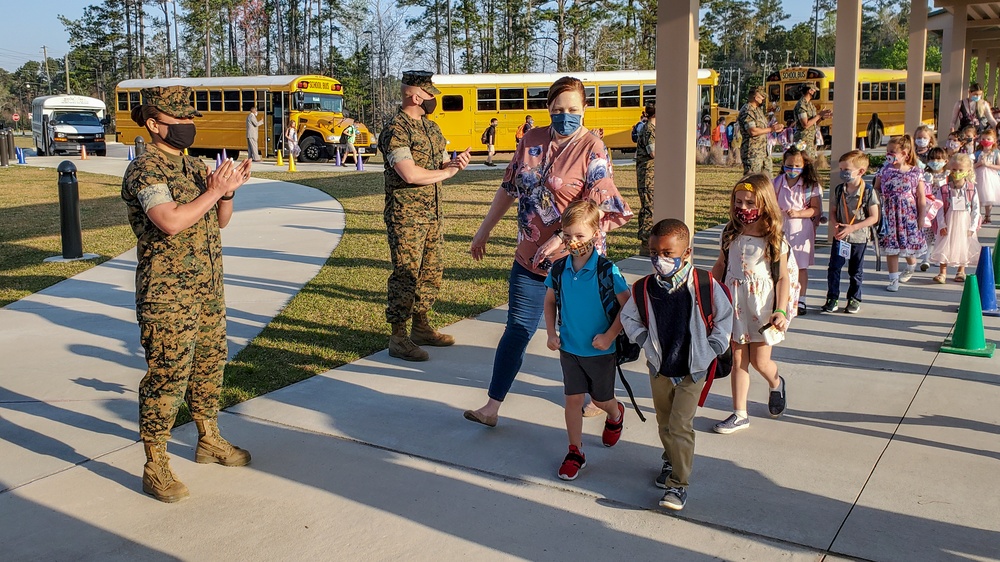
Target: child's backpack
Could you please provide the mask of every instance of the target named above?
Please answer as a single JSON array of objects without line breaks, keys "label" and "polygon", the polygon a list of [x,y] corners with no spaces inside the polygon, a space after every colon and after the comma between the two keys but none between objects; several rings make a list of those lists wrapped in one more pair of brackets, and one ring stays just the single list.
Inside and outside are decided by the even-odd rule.
[{"label": "child's backpack", "polygon": [[735,122],[731,122],[726,127],[726,133],[727,139],[730,144],[733,142],[736,130],[735,129]]},{"label": "child's backpack", "polygon": [[[715,326],[714,315],[714,279],[711,272],[694,268],[691,274],[695,276],[695,292],[696,302],[708,334],[712,332]],[[731,344],[722,354],[717,356],[708,368],[706,382],[699,400],[699,407],[703,406],[714,380],[727,377],[731,374],[733,367],[733,357]],[[638,281],[633,285],[632,294],[639,312],[640,319],[644,326],[648,327],[647,302],[647,284],[650,276],[646,276]],[[732,298],[727,288],[720,283],[727,298],[731,302]]]},{"label": "child's backpack", "polygon": [[[602,305],[609,323],[613,323],[620,311],[621,307],[614,289],[614,279],[612,273],[613,262],[604,256],[598,254],[597,272],[598,286]],[[641,420],[645,423],[645,418],[635,401],[633,392],[621,368],[621,364],[636,361],[640,355],[641,349],[639,345],[631,342],[623,330],[617,335],[615,343],[616,349],[615,353],[616,365],[619,377],[628,394],[634,408]],[[561,324],[561,316],[559,310],[561,279],[569,258],[568,256],[554,262],[549,272],[557,302],[557,323]]]},{"label": "child's backpack", "polygon": [[523,137],[525,133],[525,125],[527,124],[521,124],[517,129],[515,133],[515,140],[517,144]]},{"label": "child's backpack", "polygon": [[481,139],[481,143],[485,145],[489,145],[488,141],[489,128],[486,128],[482,134]]}]

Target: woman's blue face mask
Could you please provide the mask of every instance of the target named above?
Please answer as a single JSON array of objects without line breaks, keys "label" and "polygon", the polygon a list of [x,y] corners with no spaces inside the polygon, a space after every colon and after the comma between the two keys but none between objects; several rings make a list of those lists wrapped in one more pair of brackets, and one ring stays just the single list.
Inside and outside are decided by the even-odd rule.
[{"label": "woman's blue face mask", "polygon": [[561,136],[570,136],[578,130],[582,124],[582,115],[570,113],[556,113],[551,115],[551,125],[554,131]]}]

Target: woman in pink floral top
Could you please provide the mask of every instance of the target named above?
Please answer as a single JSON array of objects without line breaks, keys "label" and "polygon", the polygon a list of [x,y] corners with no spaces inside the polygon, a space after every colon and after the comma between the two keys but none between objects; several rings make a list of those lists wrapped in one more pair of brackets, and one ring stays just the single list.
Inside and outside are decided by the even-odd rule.
[{"label": "woman in pink floral top", "polygon": [[586,199],[594,201],[602,209],[601,230],[596,245],[599,252],[605,253],[607,232],[625,224],[632,216],[632,212],[621,197],[613,180],[611,160],[602,140],[582,126],[585,107],[585,93],[582,81],[564,76],[550,87],[547,100],[552,125],[530,129],[520,142],[489,211],[471,244],[470,253],[478,261],[484,256],[491,231],[516,201],[518,210],[518,242],[509,284],[509,307],[506,328],[496,350],[488,402],[481,409],[465,411],[466,419],[490,426],[496,426],[500,406],[521,366],[528,342],[536,330],[543,311],[546,273],[552,262],[567,254],[561,235],[561,213],[572,201]]}]

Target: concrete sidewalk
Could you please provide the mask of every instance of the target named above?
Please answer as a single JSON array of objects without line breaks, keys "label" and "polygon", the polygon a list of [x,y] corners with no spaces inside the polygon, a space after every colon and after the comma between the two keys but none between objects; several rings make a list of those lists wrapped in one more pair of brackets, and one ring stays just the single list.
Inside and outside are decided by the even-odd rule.
[{"label": "concrete sidewalk", "polygon": [[[389,358],[385,351],[234,407],[221,417],[226,435],[255,455],[251,466],[239,470],[191,462],[196,436],[190,424],[177,430],[169,451],[193,498],[167,507],[139,491],[143,452],[136,442],[134,389],[142,368],[128,284],[120,277],[113,291],[100,289],[100,279],[80,284],[78,277],[0,311],[3,381],[0,480],[0,543],[12,559],[476,559],[578,560],[608,557],[671,560],[1000,560],[1000,355],[988,360],[938,354],[954,322],[959,284],[931,285],[931,272],[916,275],[898,294],[885,292],[886,272],[876,273],[870,261],[861,315],[815,313],[794,320],[787,342],[774,349],[788,383],[789,411],[777,421],[766,417],[766,386],[756,374],[751,385],[752,429],[726,437],[711,432],[711,425],[729,414],[729,386],[719,383],[694,422],[699,435],[688,507],[674,518],[655,507],[662,492],[651,484],[660,469],[654,421],[642,424],[630,409],[621,443],[610,450],[600,446],[601,418],[585,422],[586,469],[572,484],[559,480],[554,473],[566,451],[559,359],[545,348],[543,330],[532,341],[497,428],[490,429],[462,419],[462,411],[484,402],[494,350],[506,320],[502,307],[445,329],[459,340],[453,348],[431,349],[431,362],[412,364]],[[294,250],[269,251],[264,266],[242,273],[256,285],[294,292],[291,281],[272,279],[305,260],[303,247],[331,225],[313,225],[293,238]],[[810,304],[818,306],[825,291],[826,247],[820,247],[810,292]],[[648,386],[636,362],[628,366],[638,402],[650,419],[653,413]],[[706,266],[715,258],[718,230],[696,236],[698,264]],[[333,203],[314,200],[284,205],[299,224]],[[7,343],[18,323],[40,316],[36,336]],[[70,314],[69,306],[101,307],[109,326]],[[648,260],[635,257],[620,264],[631,281],[650,271]],[[251,215],[237,215],[225,241],[229,254],[239,242],[234,227],[252,222]],[[987,338],[1000,340],[1000,320],[986,318]],[[227,281],[230,307],[242,277]],[[127,266],[105,269],[107,275],[131,275]],[[997,229],[984,229],[981,239],[992,243]],[[261,199],[280,196],[262,184]],[[45,318],[46,309],[67,315]]]}]

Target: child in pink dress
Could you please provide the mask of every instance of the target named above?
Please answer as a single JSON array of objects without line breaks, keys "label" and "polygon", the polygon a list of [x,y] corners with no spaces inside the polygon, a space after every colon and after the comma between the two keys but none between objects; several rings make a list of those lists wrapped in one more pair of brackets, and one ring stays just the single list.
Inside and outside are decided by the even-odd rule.
[{"label": "child in pink dress", "polygon": [[815,219],[822,214],[822,190],[820,186],[819,178],[812,161],[806,154],[793,145],[784,154],[782,172],[773,182],[778,205],[784,217],[783,229],[786,239],[790,245],[798,267],[798,281],[801,288],[799,296],[797,315],[806,315],[805,291],[808,285],[808,267],[814,265],[814,250],[816,234]]}]

